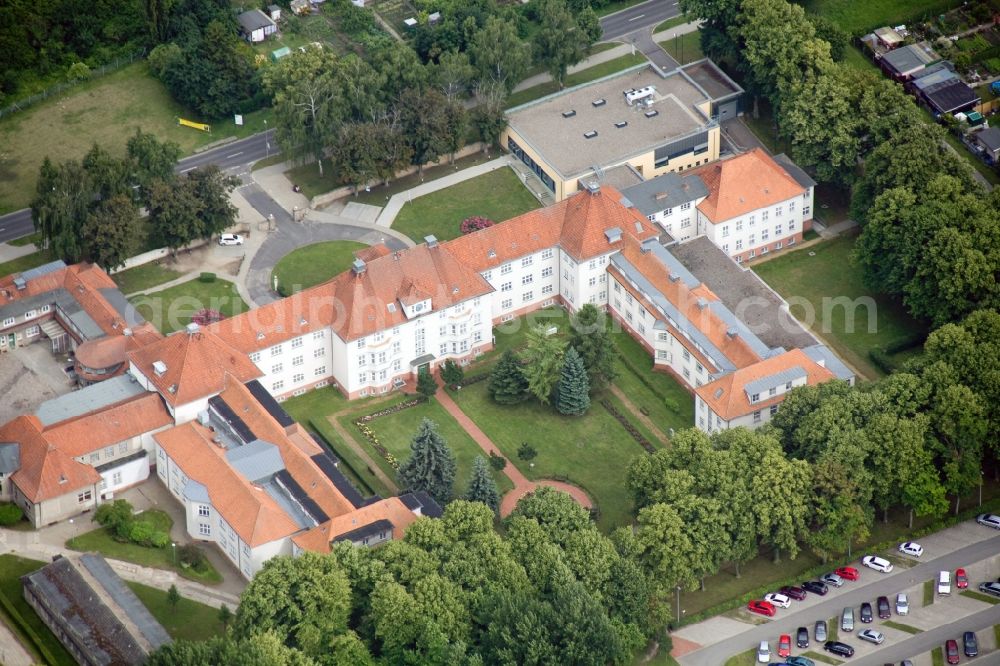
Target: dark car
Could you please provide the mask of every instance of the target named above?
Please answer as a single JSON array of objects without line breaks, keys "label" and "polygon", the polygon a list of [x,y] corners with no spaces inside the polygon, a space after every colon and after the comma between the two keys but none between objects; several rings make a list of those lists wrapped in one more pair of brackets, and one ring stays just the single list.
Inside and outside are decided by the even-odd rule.
[{"label": "dark car", "polygon": [[810,643],[809,636],[809,630],[805,627],[798,627],[796,635],[796,646],[799,648],[808,648]]},{"label": "dark car", "polygon": [[878,617],[881,619],[887,619],[891,617],[891,614],[889,602],[886,596],[879,596],[876,603]]},{"label": "dark car", "polygon": [[824,650],[843,657],[852,657],[855,651],[854,648],[847,644],[837,641],[827,641],[824,645]]},{"label": "dark car", "polygon": [[828,587],[824,583],[817,581],[807,581],[802,583],[801,587],[805,590],[819,595],[824,597],[828,592]]},{"label": "dark car", "polygon": [[974,657],[978,655],[978,642],[976,633],[969,631],[963,633],[963,644],[965,657]]},{"label": "dark car", "polygon": [[827,639],[827,621],[823,620],[819,620],[815,622],[814,631],[814,636],[817,642],[825,642]]},{"label": "dark car", "polygon": [[871,623],[873,619],[872,605],[868,602],[861,603],[860,612],[860,618],[859,618],[862,623]]},{"label": "dark car", "polygon": [[960,660],[957,643],[954,639],[948,639],[945,644],[944,648],[947,664],[958,664]]},{"label": "dark car", "polygon": [[807,595],[806,591],[800,587],[794,586],[784,586],[778,591],[793,600],[801,601],[805,599]]}]

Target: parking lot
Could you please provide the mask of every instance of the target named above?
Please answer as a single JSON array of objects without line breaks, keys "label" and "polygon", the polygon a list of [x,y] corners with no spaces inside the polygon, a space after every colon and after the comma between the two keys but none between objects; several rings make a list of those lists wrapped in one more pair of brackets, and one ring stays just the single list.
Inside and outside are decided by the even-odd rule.
[{"label": "parking lot", "polygon": [[57,356],[52,354],[48,340],[41,341],[0,355],[0,424],[6,423],[20,414],[31,414],[42,402],[71,391],[74,387],[64,368],[71,363],[65,354]]}]

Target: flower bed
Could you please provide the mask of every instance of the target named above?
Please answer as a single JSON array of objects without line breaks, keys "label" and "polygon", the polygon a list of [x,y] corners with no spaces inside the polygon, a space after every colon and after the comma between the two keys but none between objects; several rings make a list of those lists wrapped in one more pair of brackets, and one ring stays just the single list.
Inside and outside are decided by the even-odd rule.
[{"label": "flower bed", "polygon": [[638,430],[628,419],[625,415],[620,412],[617,408],[606,399],[601,399],[600,404],[619,422],[638,444],[644,448],[650,454],[654,453],[656,449]]},{"label": "flower bed", "polygon": [[397,458],[382,445],[374,431],[367,424],[375,419],[397,413],[424,403],[427,399],[422,396],[398,403],[390,407],[360,417],[353,422],[362,435],[372,446],[395,470],[399,469],[400,464]]}]

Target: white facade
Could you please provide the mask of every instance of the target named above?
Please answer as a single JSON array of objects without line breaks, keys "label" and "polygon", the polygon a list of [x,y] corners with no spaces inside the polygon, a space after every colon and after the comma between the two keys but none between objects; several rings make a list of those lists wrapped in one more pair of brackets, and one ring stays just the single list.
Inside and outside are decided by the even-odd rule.
[{"label": "white facade", "polygon": [[[773,205],[757,209],[744,215],[713,223],[701,210],[696,210],[697,220],[696,234],[706,236],[726,253],[740,261],[746,253],[750,258],[766,254],[772,249],[776,250],[794,244],[796,237],[802,238],[804,221],[811,219],[813,188],[809,187],[803,196],[797,196]],[[677,240],[685,240],[688,236],[683,236]]]},{"label": "white facade", "polygon": [[689,240],[699,233],[698,228],[699,213],[696,207],[705,197],[697,199],[658,211],[648,216],[649,220],[657,224],[676,240],[681,241]]}]

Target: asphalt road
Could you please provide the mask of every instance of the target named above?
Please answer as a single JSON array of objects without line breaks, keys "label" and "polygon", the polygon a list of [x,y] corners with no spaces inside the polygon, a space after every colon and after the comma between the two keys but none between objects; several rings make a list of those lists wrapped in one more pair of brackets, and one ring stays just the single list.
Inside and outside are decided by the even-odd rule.
[{"label": "asphalt road", "polygon": [[[895,663],[905,659],[912,659],[937,647],[942,647],[947,639],[955,639],[958,643],[959,651],[962,651],[962,634],[966,631],[979,631],[985,628],[992,630],[993,625],[1000,623],[1000,605],[993,605],[977,613],[950,624],[938,627],[915,635],[902,642],[895,643],[863,658],[849,660],[850,666],[881,666],[890,662]],[[974,662],[984,664],[996,664],[1000,655],[993,653]],[[961,658],[963,662],[968,660],[963,654]]]},{"label": "asphalt road", "polygon": [[[893,597],[916,582],[934,579],[938,571],[955,569],[996,555],[1000,548],[1000,535],[970,545],[933,560],[928,560],[907,569],[897,568],[891,575],[879,574],[869,569],[864,569],[863,584],[847,582],[839,591],[835,588],[820,602],[796,612],[795,601],[790,610],[779,610],[776,619],[750,627],[742,633],[683,656],[679,661],[684,666],[717,666],[726,662],[729,657],[757,646],[761,640],[774,641],[780,633],[793,635],[798,626],[811,626],[817,620],[839,616],[845,606],[859,607],[862,602],[873,602],[879,596]],[[919,635],[897,644],[901,658],[907,658],[925,651],[921,646],[926,639],[930,647],[943,643],[945,638],[960,638],[960,631],[951,627],[942,627]],[[954,624],[973,627],[980,622],[987,623],[988,618],[1000,618],[1000,604],[987,611]],[[883,664],[888,662],[888,652],[880,650],[871,658],[851,660],[850,664]]]},{"label": "asphalt road", "polygon": [[[224,170],[239,169],[247,166],[256,161],[280,152],[273,141],[273,129],[216,148],[192,155],[179,161],[175,169],[180,174],[208,164],[215,164]],[[0,243],[30,235],[34,230],[30,209],[22,209],[0,217]]]},{"label": "asphalt road", "polygon": [[654,26],[681,13],[677,0],[650,0],[616,13],[606,16],[599,21],[602,28],[602,41],[613,40],[637,31]]}]

